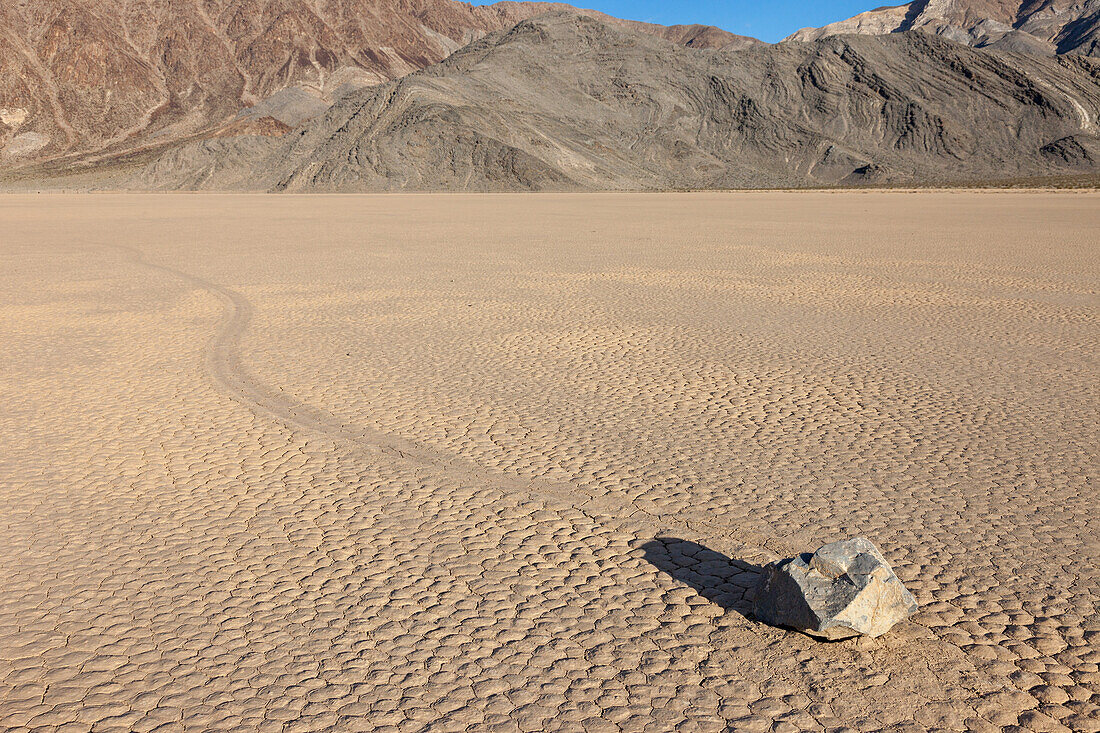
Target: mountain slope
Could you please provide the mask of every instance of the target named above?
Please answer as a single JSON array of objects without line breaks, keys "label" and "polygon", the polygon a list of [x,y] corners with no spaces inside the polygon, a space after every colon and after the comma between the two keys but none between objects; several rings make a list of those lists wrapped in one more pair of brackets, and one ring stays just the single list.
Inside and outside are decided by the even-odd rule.
[{"label": "mountain slope", "polygon": [[945,37],[958,42],[981,47],[994,46],[1008,50],[1038,53],[1069,53],[1100,56],[1100,0],[918,0],[905,5],[879,8],[821,28],[809,28],[798,31],[786,40],[809,41],[829,36],[854,33],[876,35],[921,30]]},{"label": "mountain slope", "polygon": [[869,37],[850,36],[731,52],[694,51],[566,13],[525,20],[510,31],[491,35],[423,72],[343,98],[322,118],[279,141],[251,137],[187,145],[147,166],[129,184],[141,188],[253,188],[277,190],[502,190],[721,188],[876,182],[940,182],[1097,172],[1100,159],[1100,62],[1083,57],[1030,57],[984,52],[922,34]]},{"label": "mountain slope", "polygon": [[[273,116],[291,126],[306,113],[325,109],[338,92],[393,79],[432,64],[488,32],[509,28],[520,20],[565,5],[511,1],[481,8],[450,0],[6,0],[0,4],[0,140],[0,168],[66,155],[108,154],[185,137],[231,121],[242,108],[266,102],[270,108],[252,117]],[[704,26],[664,27],[600,17],[604,20],[699,47],[736,47],[758,42]],[[285,96],[265,101],[289,88],[292,105]]]}]

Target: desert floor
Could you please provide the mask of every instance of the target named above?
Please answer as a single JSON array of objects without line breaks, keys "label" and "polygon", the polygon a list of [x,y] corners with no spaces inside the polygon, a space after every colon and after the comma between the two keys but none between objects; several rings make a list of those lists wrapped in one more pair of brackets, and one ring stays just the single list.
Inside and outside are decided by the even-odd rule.
[{"label": "desert floor", "polygon": [[[1100,195],[1093,193],[844,193],[450,196],[6,195],[0,201],[0,728],[22,730],[739,731],[971,729],[1100,730],[1100,512],[1098,508],[1100,373]],[[828,644],[750,621],[745,596],[763,563],[858,533],[878,542],[923,609],[884,638]]]}]

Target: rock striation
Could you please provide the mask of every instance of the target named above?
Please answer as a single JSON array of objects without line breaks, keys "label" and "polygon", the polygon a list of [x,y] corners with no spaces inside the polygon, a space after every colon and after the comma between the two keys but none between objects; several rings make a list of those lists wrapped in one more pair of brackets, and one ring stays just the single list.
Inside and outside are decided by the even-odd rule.
[{"label": "rock striation", "polygon": [[895,574],[876,546],[866,538],[858,537],[825,545],[812,554],[805,554],[770,565],[765,570],[756,594],[754,613],[757,619],[767,624],[793,628],[826,640],[839,640],[861,635],[877,638],[917,611],[917,603]]},{"label": "rock striation", "polygon": [[971,183],[1100,173],[1100,61],[1082,56],[1034,56],[979,50],[922,33],[843,37],[725,51],[695,50],[567,12],[537,17],[473,43],[437,65],[395,81],[344,95],[327,113],[280,139],[231,138],[182,146],[144,165],[125,185],[133,188],[290,191],[461,190],[471,191],[717,189],[838,185],[894,185]]},{"label": "rock striation", "polygon": [[958,0],[917,0],[908,4],[878,8],[820,28],[805,28],[790,36],[787,40],[809,41],[840,34],[865,34],[878,35],[920,30],[973,46],[1002,48],[1009,51],[1044,54],[1065,53],[1100,56],[1100,0]]},{"label": "rock striation", "polygon": [[[43,160],[115,156],[150,145],[190,138],[232,121],[242,109],[256,105],[285,89],[296,89],[325,108],[346,90],[385,82],[434,64],[487,33],[509,28],[525,18],[568,6],[556,3],[506,2],[481,7],[450,0],[172,0],[4,0],[0,10],[0,169],[24,166]],[[738,47],[762,43],[706,26],[667,27],[616,19],[591,11],[580,11],[632,30],[700,48]],[[297,125],[293,119],[270,115],[284,124]]]}]

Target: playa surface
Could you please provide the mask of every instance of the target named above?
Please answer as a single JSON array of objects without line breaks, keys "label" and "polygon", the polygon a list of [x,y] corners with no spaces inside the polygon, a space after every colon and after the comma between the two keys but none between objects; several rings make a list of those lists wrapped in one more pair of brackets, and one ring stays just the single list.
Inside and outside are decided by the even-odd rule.
[{"label": "playa surface", "polygon": [[[1100,385],[1100,195],[1084,192],[803,193],[461,196],[11,195],[0,197],[0,729],[64,730],[697,731],[1100,729],[1100,512],[1097,499]],[[884,638],[828,644],[751,621],[746,596],[764,563],[858,534],[877,542],[922,609]]]}]

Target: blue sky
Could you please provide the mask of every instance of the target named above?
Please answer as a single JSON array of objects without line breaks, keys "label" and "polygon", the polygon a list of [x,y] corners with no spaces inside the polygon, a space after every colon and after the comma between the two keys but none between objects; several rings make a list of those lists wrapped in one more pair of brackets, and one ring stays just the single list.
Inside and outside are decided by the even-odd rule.
[{"label": "blue sky", "polygon": [[[670,25],[697,23],[715,25],[735,33],[752,36],[771,42],[777,41],[802,27],[824,25],[885,4],[902,4],[902,0],[755,0],[562,0],[579,7],[593,8],[618,17]],[[490,4],[486,1],[473,4]]]}]

